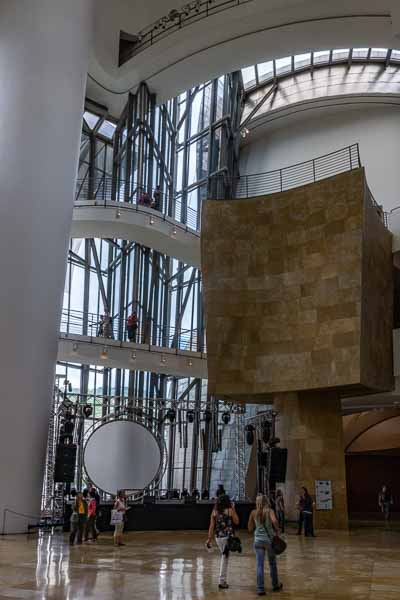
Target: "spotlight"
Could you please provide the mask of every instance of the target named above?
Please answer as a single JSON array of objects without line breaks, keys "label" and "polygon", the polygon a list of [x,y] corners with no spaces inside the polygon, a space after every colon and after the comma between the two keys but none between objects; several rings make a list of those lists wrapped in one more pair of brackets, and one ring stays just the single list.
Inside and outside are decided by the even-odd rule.
[{"label": "spotlight", "polygon": [[155,221],[154,220],[153,216],[150,216],[149,222],[151,226],[152,225],[153,225]]},{"label": "spotlight", "polygon": [[207,410],[204,411],[204,419],[206,423],[209,423],[212,419],[212,415],[211,411],[207,409]]},{"label": "spotlight", "polygon": [[117,209],[115,215],[116,219],[119,219],[121,216],[121,210],[119,209]]},{"label": "spotlight", "polygon": [[187,363],[189,367],[192,367],[193,366],[193,362],[190,358]]},{"label": "spotlight", "polygon": [[137,357],[136,352],[137,351],[133,351],[131,354],[131,360],[134,361],[135,361]]},{"label": "spotlight", "polygon": [[161,362],[162,364],[166,364],[167,360],[165,356],[163,354],[161,357]]},{"label": "spotlight", "polygon": [[166,415],[168,419],[171,423],[175,422],[176,416],[176,412],[174,409],[170,408],[169,410],[168,408]]},{"label": "spotlight", "polygon": [[254,433],[255,429],[253,425],[250,424],[245,427],[246,439],[247,444],[251,446],[254,442]]},{"label": "spotlight", "polygon": [[74,343],[72,347],[72,351],[75,353],[79,352],[78,351],[79,346],[78,345],[77,343]]},{"label": "spotlight", "polygon": [[195,416],[194,411],[190,409],[191,410],[188,410],[186,414],[187,414],[187,420],[189,423],[193,423],[194,421]]},{"label": "spotlight", "polygon": [[173,227],[172,232],[172,236],[176,236],[177,232],[177,231],[176,227]]},{"label": "spotlight", "polygon": [[231,417],[230,412],[226,411],[224,412],[223,412],[221,416],[223,424],[228,425],[231,419]]},{"label": "spotlight", "polygon": [[271,429],[271,424],[269,421],[265,421],[262,426],[262,438],[263,442],[267,444],[270,442],[272,430]]},{"label": "spotlight", "polygon": [[83,412],[85,417],[88,418],[92,415],[93,409],[91,405],[90,404],[86,404],[83,408]]},{"label": "spotlight", "polygon": [[107,359],[108,357],[108,351],[106,346],[103,346],[103,348],[101,352],[100,357],[102,359]]}]

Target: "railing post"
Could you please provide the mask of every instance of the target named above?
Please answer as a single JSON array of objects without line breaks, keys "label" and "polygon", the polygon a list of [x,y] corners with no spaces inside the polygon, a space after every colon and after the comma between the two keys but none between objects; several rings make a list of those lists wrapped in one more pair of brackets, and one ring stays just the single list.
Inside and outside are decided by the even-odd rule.
[{"label": "railing post", "polygon": [[315,159],[312,160],[313,172],[313,182],[317,181],[316,180],[316,174],[315,163]]},{"label": "railing post", "polygon": [[352,170],[352,158],[351,151],[351,147],[350,145],[348,149],[349,153],[350,166],[350,170]]}]

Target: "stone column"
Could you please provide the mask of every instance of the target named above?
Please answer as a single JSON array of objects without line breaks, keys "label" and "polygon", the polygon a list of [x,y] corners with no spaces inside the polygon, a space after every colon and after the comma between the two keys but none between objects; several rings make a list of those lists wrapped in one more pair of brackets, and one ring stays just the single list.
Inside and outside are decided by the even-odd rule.
[{"label": "stone column", "polygon": [[58,333],[66,264],[66,258],[72,215],[75,182],[92,23],[92,0],[2,0],[0,7],[0,311],[1,352],[0,369],[1,393],[0,446],[0,516],[5,532],[25,532],[28,524],[36,522],[39,513],[49,413],[57,349]]},{"label": "stone column", "polygon": [[288,447],[288,463],[286,483],[280,486],[284,491],[288,517],[292,519],[297,518],[296,502],[298,498],[301,486],[307,487],[310,494],[315,498],[315,480],[331,480],[333,492],[333,511],[315,511],[315,528],[336,529],[346,529],[348,525],[345,464],[342,431],[342,421],[340,400],[337,391],[328,392],[307,392],[279,394],[274,397],[274,407],[279,414],[276,433],[281,440],[281,447]]}]

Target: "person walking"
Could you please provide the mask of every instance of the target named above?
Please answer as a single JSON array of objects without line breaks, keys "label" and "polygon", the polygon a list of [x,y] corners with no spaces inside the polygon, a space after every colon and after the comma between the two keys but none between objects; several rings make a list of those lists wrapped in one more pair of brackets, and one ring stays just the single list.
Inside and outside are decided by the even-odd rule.
[{"label": "person walking", "polygon": [[314,502],[308,491],[306,487],[302,487],[303,507],[304,531],[305,537],[315,537],[313,523]]},{"label": "person walking", "polygon": [[72,507],[70,540],[69,538],[70,545],[74,545],[76,538],[78,544],[82,544],[82,540],[86,525],[87,522],[88,506],[81,492],[77,493],[75,501]]},{"label": "person walking", "polygon": [[393,498],[391,493],[387,485],[383,485],[381,490],[378,496],[378,504],[384,516],[385,523],[388,523],[390,519],[390,515],[391,507],[393,504]]},{"label": "person walking", "polygon": [[299,512],[298,519],[298,528],[297,535],[301,535],[302,533],[303,526],[304,522],[304,498],[303,489],[305,488],[301,488],[301,490],[299,498],[297,503],[297,507]]},{"label": "person walking", "polygon": [[278,520],[279,526],[281,533],[284,533],[285,529],[285,507],[284,498],[282,490],[278,489],[276,492],[275,503],[276,515]]},{"label": "person walking", "polygon": [[118,513],[121,513],[121,520],[115,524],[114,539],[114,546],[122,546],[126,545],[122,542],[123,537],[124,522],[127,509],[125,496],[125,492],[123,490],[119,490],[113,507]]},{"label": "person walking", "polygon": [[230,500],[229,495],[223,494],[218,497],[210,518],[210,523],[207,542],[207,547],[210,548],[213,535],[215,534],[215,540],[221,554],[219,578],[219,589],[225,589],[229,588],[227,581],[227,576],[229,557],[228,539],[234,535],[234,525],[239,525],[239,518],[236,512],[234,504]]},{"label": "person walking", "polygon": [[127,321],[127,333],[129,342],[134,342],[136,341],[136,337],[138,325],[138,321],[137,312],[135,311],[130,315],[128,316]]},{"label": "person walking", "polygon": [[267,497],[263,495],[258,495],[256,499],[256,509],[251,512],[249,517],[248,528],[250,533],[254,532],[254,547],[256,555],[256,563],[257,593],[260,597],[266,595],[264,580],[264,571],[265,555],[267,552],[268,558],[273,591],[280,591],[284,585],[279,582],[275,553],[272,547],[272,540],[275,534],[279,533],[279,525],[275,513],[269,506]]},{"label": "person walking", "polygon": [[98,535],[96,525],[97,504],[96,497],[96,493],[94,489],[90,489],[89,494],[88,512],[88,516],[86,528],[85,533],[85,542],[89,541],[89,539],[96,542]]}]

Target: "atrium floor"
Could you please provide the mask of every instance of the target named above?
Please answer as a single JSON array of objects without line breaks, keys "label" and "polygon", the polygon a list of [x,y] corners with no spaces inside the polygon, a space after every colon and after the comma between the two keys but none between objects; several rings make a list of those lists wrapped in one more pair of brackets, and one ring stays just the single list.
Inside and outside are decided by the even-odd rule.
[{"label": "atrium floor", "polygon": [[[231,555],[228,577],[230,590],[218,591],[218,575],[219,557],[216,551],[208,553],[204,546],[205,532],[133,532],[125,535],[126,547],[113,548],[111,534],[103,534],[97,544],[88,544],[69,548],[67,537],[57,534],[53,535],[11,536],[0,538],[0,599],[59,600],[129,600],[140,598],[151,600],[186,600],[209,599],[246,600],[258,597],[255,592],[255,560],[249,535],[243,533],[244,553]],[[358,529],[350,533],[322,532],[314,539],[299,538],[290,532],[288,536],[288,551],[279,559],[278,568],[285,589],[279,594],[269,594],[269,577],[266,571],[267,597],[277,596],[282,600],[398,600],[400,596],[400,532],[379,530]]]}]

